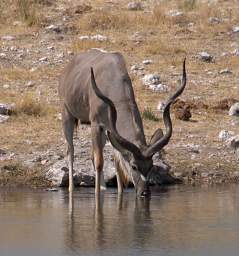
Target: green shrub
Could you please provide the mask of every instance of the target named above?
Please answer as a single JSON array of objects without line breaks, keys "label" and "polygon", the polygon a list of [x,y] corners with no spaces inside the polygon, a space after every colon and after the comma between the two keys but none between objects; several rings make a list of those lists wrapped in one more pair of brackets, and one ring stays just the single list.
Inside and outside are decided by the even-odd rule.
[{"label": "green shrub", "polygon": [[159,119],[154,113],[151,108],[146,108],[145,110],[144,108],[142,115],[143,119],[153,121],[159,121]]}]

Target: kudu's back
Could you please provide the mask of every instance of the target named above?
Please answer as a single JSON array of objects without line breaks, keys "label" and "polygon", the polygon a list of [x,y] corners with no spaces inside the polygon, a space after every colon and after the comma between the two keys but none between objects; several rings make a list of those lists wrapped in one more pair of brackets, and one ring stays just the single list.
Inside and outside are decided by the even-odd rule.
[{"label": "kudu's back", "polygon": [[90,68],[93,67],[95,73],[96,81],[103,94],[111,99],[116,106],[118,115],[117,127],[127,139],[139,141],[139,145],[141,143],[145,144],[145,139],[143,133],[142,121],[137,107],[131,82],[127,71],[125,62],[121,54],[117,53],[105,53],[98,50],[91,50],[87,52],[77,55],[73,59],[68,65],[60,78],[59,87],[59,93],[61,101],[73,116],[82,123],[87,123],[96,122],[104,125],[107,130],[108,124],[107,105],[100,100],[95,94],[91,85],[91,79]]}]

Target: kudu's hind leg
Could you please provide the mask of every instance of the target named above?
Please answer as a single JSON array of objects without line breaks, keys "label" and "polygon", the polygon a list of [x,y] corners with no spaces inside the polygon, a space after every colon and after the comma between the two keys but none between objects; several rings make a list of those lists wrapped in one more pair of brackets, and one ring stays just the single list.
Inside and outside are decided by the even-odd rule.
[{"label": "kudu's hind leg", "polygon": [[62,113],[63,129],[64,133],[67,143],[67,155],[68,159],[69,177],[69,191],[72,192],[74,188],[73,177],[73,170],[74,154],[73,135],[75,123],[75,119],[69,111],[64,107]]},{"label": "kudu's hind leg", "polygon": [[104,162],[103,155],[103,148],[105,144],[106,140],[105,136],[102,131],[101,128],[96,126],[91,128],[92,138],[92,159],[94,167],[96,173],[95,186],[95,193],[97,197],[100,195],[100,191],[101,189],[103,190],[106,188],[104,180],[103,171],[103,166]]}]

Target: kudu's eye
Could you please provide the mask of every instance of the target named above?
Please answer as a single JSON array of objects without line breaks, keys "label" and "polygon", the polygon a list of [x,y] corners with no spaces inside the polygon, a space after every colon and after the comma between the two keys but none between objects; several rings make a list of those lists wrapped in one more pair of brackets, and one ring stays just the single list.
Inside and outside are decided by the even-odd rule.
[{"label": "kudu's eye", "polygon": [[131,164],[132,169],[135,171],[139,170],[138,169],[137,166],[133,164],[132,166]]}]

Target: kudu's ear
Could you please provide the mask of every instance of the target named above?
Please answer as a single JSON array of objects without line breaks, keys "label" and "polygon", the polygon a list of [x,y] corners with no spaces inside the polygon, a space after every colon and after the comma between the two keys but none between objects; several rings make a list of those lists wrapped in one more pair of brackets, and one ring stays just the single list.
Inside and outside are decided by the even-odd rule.
[{"label": "kudu's ear", "polygon": [[162,138],[164,134],[163,135],[163,130],[160,128],[158,128],[154,133],[151,138],[150,141],[150,143],[148,144],[152,145],[158,141],[158,140]]}]

